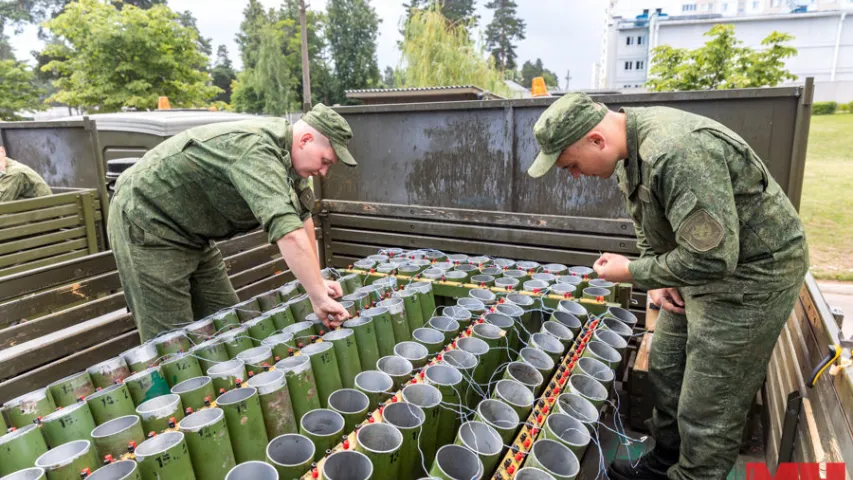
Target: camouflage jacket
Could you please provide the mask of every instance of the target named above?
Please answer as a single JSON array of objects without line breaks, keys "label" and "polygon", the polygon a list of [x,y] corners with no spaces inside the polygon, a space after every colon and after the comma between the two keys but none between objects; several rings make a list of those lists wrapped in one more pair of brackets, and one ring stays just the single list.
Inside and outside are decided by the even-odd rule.
[{"label": "camouflage jacket", "polygon": [[6,159],[7,165],[5,171],[0,171],[0,202],[5,202],[33,198],[50,195],[52,194],[51,189],[39,174],[26,165],[7,157]]},{"label": "camouflage jacket", "polygon": [[808,253],[803,226],[794,207],[774,180],[763,162],[744,140],[728,128],[705,117],[666,107],[625,108],[627,124],[628,158],[618,164],[616,172],[620,189],[626,198],[628,210],[634,222],[641,258],[632,262],[629,267],[635,283],[642,288],[684,287],[687,294],[721,292],[769,292],[799,284],[808,269]]},{"label": "camouflage jacket", "polygon": [[122,174],[117,182],[113,203],[124,211],[127,217],[147,234],[192,248],[204,247],[212,241],[224,239],[263,226],[272,244],[288,233],[303,227],[303,221],[310,217],[313,194],[309,187],[309,180],[301,178],[293,171],[290,154],[292,127],[285,119],[255,119],[201,126],[187,130],[165,141],[150,151],[136,164]]}]

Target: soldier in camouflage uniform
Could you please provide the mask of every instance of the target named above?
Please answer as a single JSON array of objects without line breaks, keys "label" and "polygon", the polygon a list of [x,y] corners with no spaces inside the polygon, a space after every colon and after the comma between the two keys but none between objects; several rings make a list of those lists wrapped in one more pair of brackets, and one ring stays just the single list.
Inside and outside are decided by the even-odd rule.
[{"label": "soldier in camouflage uniform", "polygon": [[270,243],[276,244],[288,266],[305,288],[319,318],[332,316],[337,323],[347,317],[346,310],[332,298],[342,294],[338,283],[324,281],[320,272],[311,210],[315,199],[307,177],[325,175],[330,167],[339,161],[349,166],[357,165],[346,146],[352,135],[350,127],[340,115],[319,103],[293,125],[281,118],[263,118],[201,126],[187,130],[159,144],[119,178],[110,208],[108,234],[129,308],[133,314],[143,341],[239,302],[227,274],[222,255],[213,243],[262,226]]},{"label": "soldier in camouflage uniform", "polygon": [[649,290],[651,300],[662,307],[650,353],[650,379],[656,395],[654,412],[649,424],[656,447],[634,464],[616,461],[608,472],[611,479],[721,479],[727,476],[736,461],[749,407],[763,382],[772,349],[791,312],[808,267],[808,252],[803,227],[796,211],[756,153],[742,138],[721,124],[701,116],[666,107],[624,108],[615,113],[581,93],[563,96],[543,113],[533,129],[542,151],[528,171],[533,178],[543,175],[554,165],[568,170],[575,179],[581,175],[608,178],[615,172],[635,227],[641,258],[633,260],[606,252],[594,265],[599,276],[610,281],[629,282]]},{"label": "soldier in camouflage uniform", "polygon": [[27,166],[6,156],[5,148],[0,145],[0,202],[5,202],[47,196],[52,194],[51,189],[38,173]]}]

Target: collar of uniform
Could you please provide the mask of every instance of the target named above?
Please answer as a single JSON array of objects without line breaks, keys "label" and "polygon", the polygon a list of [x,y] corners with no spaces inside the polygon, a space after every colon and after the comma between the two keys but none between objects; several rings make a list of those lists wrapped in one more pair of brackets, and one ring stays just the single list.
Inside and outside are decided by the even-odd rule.
[{"label": "collar of uniform", "polygon": [[640,183],[640,172],[638,144],[637,119],[634,111],[630,108],[621,108],[620,112],[625,113],[626,117],[626,132],[628,156],[624,161],[625,175],[620,179],[619,186],[625,196],[630,197],[633,195]]}]

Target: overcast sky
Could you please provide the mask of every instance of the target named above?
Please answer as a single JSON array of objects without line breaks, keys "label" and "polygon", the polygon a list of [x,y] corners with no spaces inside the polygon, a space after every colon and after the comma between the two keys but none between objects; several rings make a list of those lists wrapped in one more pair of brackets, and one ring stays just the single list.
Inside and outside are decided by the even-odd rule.
[{"label": "overcast sky", "polygon": [[[601,37],[603,32],[606,0],[517,0],[519,16],[527,23],[526,39],[519,42],[517,51],[520,64],[529,59],[542,58],[545,67],[557,73],[561,86],[565,88],[567,71],[571,71],[571,88],[591,88],[592,64],[599,59]],[[215,52],[218,44],[225,44],[236,67],[241,64],[235,38],[247,0],[168,0],[169,6],[178,11],[189,10],[196,16],[201,34],[206,37],[211,37]],[[399,40],[398,23],[404,12],[402,5],[404,0],[369,0],[382,20],[378,45],[378,61],[380,69],[398,64],[400,55],[395,43]],[[42,48],[33,26],[20,35],[13,36],[12,41],[17,56],[22,60],[31,61],[30,51]],[[483,7],[489,0],[476,0],[482,29],[491,19],[491,11]],[[326,0],[310,0],[310,9],[325,9]],[[260,0],[268,7],[274,8],[280,6],[281,0]]]}]

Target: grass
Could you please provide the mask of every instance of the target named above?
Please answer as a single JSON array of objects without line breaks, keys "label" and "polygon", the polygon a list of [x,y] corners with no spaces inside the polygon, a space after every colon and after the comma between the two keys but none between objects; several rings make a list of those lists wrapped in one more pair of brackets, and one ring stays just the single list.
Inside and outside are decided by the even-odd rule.
[{"label": "grass", "polygon": [[813,115],[811,122],[800,214],[805,225],[810,252],[811,271],[816,278],[828,280],[853,281],[853,204],[853,114]]}]

